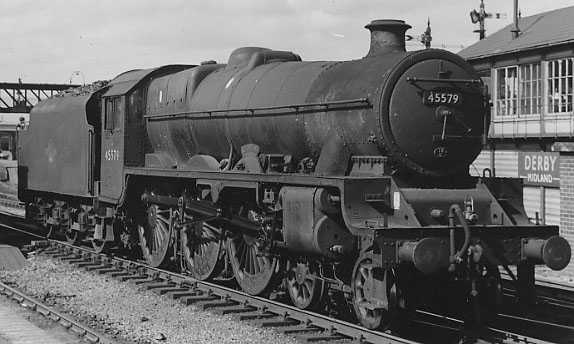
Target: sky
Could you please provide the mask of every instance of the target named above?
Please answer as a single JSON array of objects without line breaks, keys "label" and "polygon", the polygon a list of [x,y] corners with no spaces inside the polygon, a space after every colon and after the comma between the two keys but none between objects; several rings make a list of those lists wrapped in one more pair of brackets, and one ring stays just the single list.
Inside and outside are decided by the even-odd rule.
[{"label": "sky", "polygon": [[[15,82],[20,78],[25,82],[79,83],[110,79],[127,70],[155,67],[168,64],[198,64],[202,61],[214,60],[225,63],[231,51],[242,46],[258,46],[295,52],[305,60],[344,60],[360,58],[369,50],[369,35],[364,26],[374,19],[403,19],[414,28],[406,33],[416,37],[425,30],[428,17],[431,22],[433,47],[446,48],[455,52],[477,41],[478,37],[473,31],[478,27],[470,21],[469,11],[479,8],[480,0],[153,0],[52,0],[48,1],[28,0],[0,0],[0,36],[2,40],[0,51],[0,82]],[[484,0],[487,12],[507,14],[505,19],[486,19],[487,36],[512,22],[513,0]],[[518,0],[522,16],[574,5],[574,0]],[[423,48],[415,40],[406,43],[409,50]]]}]

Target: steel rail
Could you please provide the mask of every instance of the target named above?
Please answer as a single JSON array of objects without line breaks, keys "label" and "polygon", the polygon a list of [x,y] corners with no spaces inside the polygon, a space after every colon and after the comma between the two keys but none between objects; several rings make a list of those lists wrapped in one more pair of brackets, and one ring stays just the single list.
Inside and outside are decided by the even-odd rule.
[{"label": "steel rail", "polygon": [[[574,298],[574,284],[568,284],[550,280],[543,278],[537,278],[535,282],[536,285],[541,287],[562,290],[569,293],[572,293]],[[507,280],[511,281],[512,279],[508,274],[507,272],[503,271],[501,271],[501,276],[503,280]]]},{"label": "steel rail", "polygon": [[[537,298],[555,306],[574,309],[574,286],[558,282],[541,279],[536,279],[535,284]],[[502,271],[501,273],[501,277],[503,281],[503,286],[506,292],[511,296],[515,297],[516,292],[513,280],[506,272]]]},{"label": "steel rail", "polygon": [[563,325],[545,321],[533,319],[522,316],[518,316],[509,314],[500,313],[499,312],[498,317],[502,318],[506,318],[510,319],[517,320],[524,322],[533,323],[533,324],[542,325],[550,327],[554,327],[558,329],[568,330],[573,332],[574,334],[574,326]]},{"label": "steel rail", "polygon": [[18,302],[22,306],[36,312],[53,321],[56,322],[69,331],[74,333],[80,337],[91,343],[113,343],[102,338],[104,337],[89,327],[78,322],[72,318],[46,305],[37,299],[22,292],[0,281],[0,294],[4,295]]},{"label": "steel rail", "polygon": [[44,240],[47,240],[45,236],[41,235],[31,232],[21,229],[16,228],[12,226],[4,224],[0,224],[0,227],[8,228],[8,229],[26,234],[30,236]]},{"label": "steel rail", "polygon": [[[544,344],[550,344],[554,343],[545,340],[534,338],[528,336],[497,328],[493,327],[487,327],[486,330],[490,332],[501,337],[502,339],[507,340],[513,343]],[[443,315],[421,310],[417,310],[418,314],[429,316],[437,319],[441,319],[462,326],[464,325],[464,321],[459,319]]]}]

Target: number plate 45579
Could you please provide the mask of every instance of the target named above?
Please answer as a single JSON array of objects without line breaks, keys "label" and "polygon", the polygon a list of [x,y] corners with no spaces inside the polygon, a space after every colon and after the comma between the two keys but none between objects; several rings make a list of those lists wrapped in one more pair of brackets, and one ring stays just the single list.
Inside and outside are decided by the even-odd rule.
[{"label": "number plate 45579", "polygon": [[434,90],[429,91],[424,91],[422,99],[425,105],[457,105],[462,103],[462,94],[458,92],[448,91]]}]

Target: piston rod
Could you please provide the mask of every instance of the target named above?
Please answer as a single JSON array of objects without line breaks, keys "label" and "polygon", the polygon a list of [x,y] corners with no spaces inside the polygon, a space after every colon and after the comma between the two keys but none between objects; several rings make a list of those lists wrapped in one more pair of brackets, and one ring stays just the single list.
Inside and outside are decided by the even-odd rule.
[{"label": "piston rod", "polygon": [[[260,225],[242,217],[231,214],[224,214],[221,208],[208,201],[196,200],[188,198],[185,198],[183,204],[183,208],[198,216],[210,218],[214,221],[224,222],[232,226],[228,229],[232,230],[236,229],[242,233],[256,238],[260,232]],[[169,196],[157,195],[149,193],[144,193],[141,197],[143,202],[162,205],[171,208],[180,208],[179,198]]]}]

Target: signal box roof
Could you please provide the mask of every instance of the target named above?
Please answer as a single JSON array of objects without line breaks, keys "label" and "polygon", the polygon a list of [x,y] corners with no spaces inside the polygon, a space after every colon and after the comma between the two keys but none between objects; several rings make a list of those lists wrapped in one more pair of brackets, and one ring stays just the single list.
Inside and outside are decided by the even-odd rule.
[{"label": "signal box roof", "polygon": [[512,38],[513,23],[507,26],[484,39],[460,51],[459,53],[464,59],[472,60],[513,53],[521,51],[541,48],[572,43],[574,42],[574,6],[541,13],[532,16],[520,18],[518,24],[520,31],[520,35],[515,39]]}]

